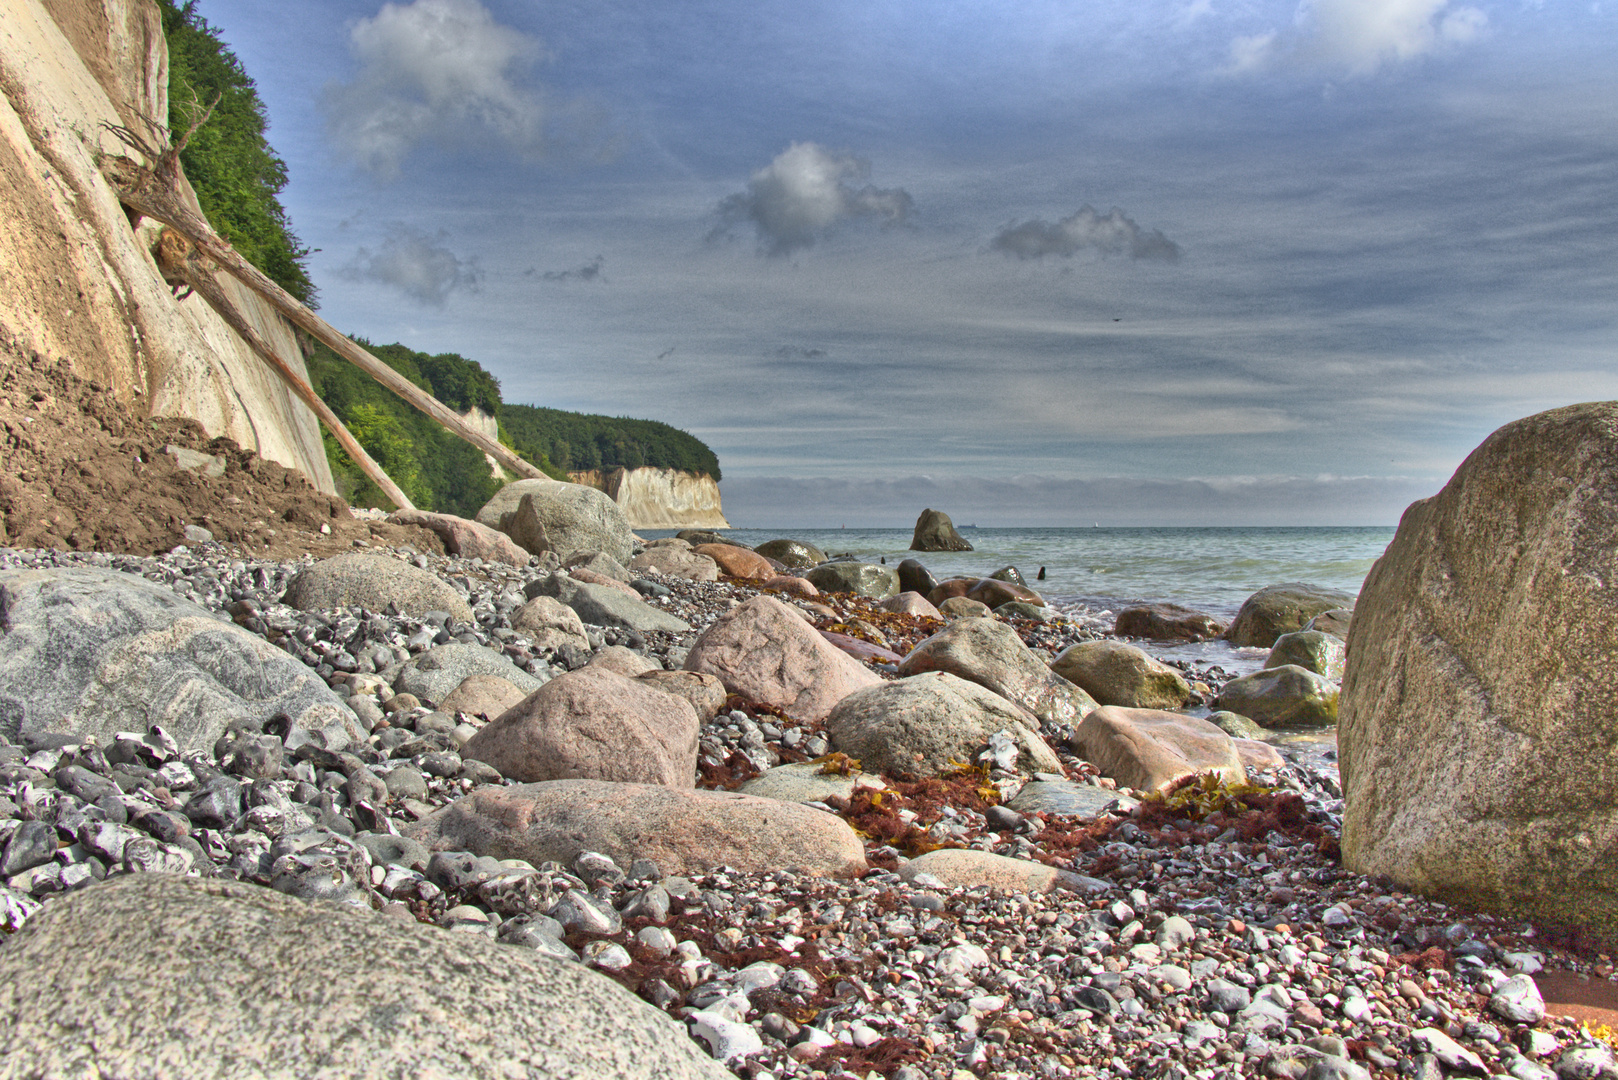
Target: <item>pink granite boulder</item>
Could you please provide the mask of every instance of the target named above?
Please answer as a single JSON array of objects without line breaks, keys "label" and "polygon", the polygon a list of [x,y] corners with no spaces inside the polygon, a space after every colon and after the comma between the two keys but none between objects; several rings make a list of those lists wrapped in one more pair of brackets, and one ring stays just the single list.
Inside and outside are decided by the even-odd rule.
[{"label": "pink granite boulder", "polygon": [[1178,780],[1212,771],[1231,784],[1246,782],[1246,774],[1235,740],[1209,721],[1171,712],[1105,706],[1093,710],[1078,727],[1070,742],[1071,749],[1098,767],[1102,775],[1115,779],[1119,786],[1149,791],[1165,791]]},{"label": "pink granite boulder", "polygon": [[449,553],[468,559],[477,558],[525,567],[529,564],[530,555],[507,535],[479,522],[451,515],[414,510],[400,510],[390,515],[389,520],[396,524],[417,526],[429,529],[440,537]]}]

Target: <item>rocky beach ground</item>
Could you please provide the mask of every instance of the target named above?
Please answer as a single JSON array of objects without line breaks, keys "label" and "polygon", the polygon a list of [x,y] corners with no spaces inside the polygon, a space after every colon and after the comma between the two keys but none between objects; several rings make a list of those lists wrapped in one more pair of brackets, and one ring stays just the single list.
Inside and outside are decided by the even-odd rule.
[{"label": "rocky beach ground", "polygon": [[[593,626],[548,646],[512,618],[553,582],[553,566],[515,566],[378,544],[358,533],[348,541],[431,573],[444,588],[445,611],[287,606],[287,587],[312,560],[267,561],[243,548],[204,542],[155,557],[0,548],[0,572],[85,567],[139,576],[259,637],[305,665],[353,709],[360,731],[316,735],[278,716],[236,725],[210,749],[184,753],[160,728],[96,740],[21,733],[0,743],[0,965],[21,928],[105,878],[155,871],[251,883],[318,903],[346,903],[425,934],[472,935],[597,971],[683,1024],[704,1051],[741,1077],[1099,1077],[1618,1076],[1599,1004],[1612,961],[1564,933],[1455,909],[1343,871],[1335,852],[1343,805],[1329,754],[1253,770],[1245,787],[1203,781],[1156,798],[1124,791],[1070,749],[1071,727],[1048,720],[1041,729],[1060,761],[1030,776],[1003,745],[938,777],[858,772],[824,721],[804,722],[732,694],[699,713],[698,788],[735,790],[782,763],[819,791],[807,813],[840,816],[860,835],[866,868],[853,877],[792,871],[818,855],[802,851],[780,867],[694,869],[590,852],[563,863],[490,858],[430,843],[425,829],[461,799],[522,790],[464,750],[504,707],[492,700],[439,701],[466,673],[420,662],[425,654],[457,644],[509,662],[500,676],[518,687],[596,663],[630,674],[681,669],[702,631],[761,592],[759,581],[696,582],[643,571],[634,584],[649,605],[690,625],[686,630]],[[770,590],[845,642],[877,680],[894,678],[894,661],[943,625],[842,593],[801,600]],[[1096,633],[1062,620],[1007,623],[1044,659]],[[1222,671],[1186,671],[1207,699],[1219,691]]]}]

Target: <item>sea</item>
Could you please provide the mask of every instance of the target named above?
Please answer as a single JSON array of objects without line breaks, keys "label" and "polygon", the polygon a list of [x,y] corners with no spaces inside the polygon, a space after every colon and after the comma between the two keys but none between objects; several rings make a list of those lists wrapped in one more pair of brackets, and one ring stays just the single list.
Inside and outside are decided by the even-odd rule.
[{"label": "sea", "polygon": [[[912,528],[865,528],[731,529],[724,536],[752,547],[782,536],[812,544],[831,556],[850,554],[863,561],[896,566],[906,558],[917,558],[940,580],[960,576],[986,576],[1013,565],[1054,609],[1079,624],[1110,631],[1117,610],[1147,602],[1174,602],[1229,621],[1247,597],[1264,586],[1284,582],[1306,582],[1357,594],[1371,567],[1394,536],[1394,527],[981,527],[957,524],[957,530],[975,549],[969,552],[911,552]],[[1216,664],[1241,674],[1262,667],[1266,650],[1233,648],[1222,641],[1179,646],[1156,645],[1147,649],[1156,656]],[[675,530],[642,531],[644,537],[674,536]]]}]

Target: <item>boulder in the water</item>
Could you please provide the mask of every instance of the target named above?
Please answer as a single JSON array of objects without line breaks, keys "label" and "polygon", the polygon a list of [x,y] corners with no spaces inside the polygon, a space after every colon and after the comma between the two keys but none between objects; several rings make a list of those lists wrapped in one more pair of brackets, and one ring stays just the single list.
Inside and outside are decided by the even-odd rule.
[{"label": "boulder in the water", "polygon": [[928,508],[923,511],[916,522],[910,550],[925,551],[970,551],[974,548],[959,533],[946,513]]}]

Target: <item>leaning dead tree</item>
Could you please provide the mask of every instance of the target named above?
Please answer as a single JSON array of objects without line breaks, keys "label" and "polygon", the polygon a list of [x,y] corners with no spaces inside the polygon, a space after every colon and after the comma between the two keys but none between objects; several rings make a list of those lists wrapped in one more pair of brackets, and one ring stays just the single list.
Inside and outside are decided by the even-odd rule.
[{"label": "leaning dead tree", "polygon": [[540,479],[546,475],[503,445],[467,424],[460,416],[335,329],[235,252],[233,247],[179,197],[179,153],[213,109],[209,105],[179,139],[171,141],[167,129],[149,116],[140,118],[144,131],[121,125],[105,125],[122,142],[144,158],[148,165],[121,156],[103,159],[102,171],[126,208],[167,225],[168,256],[160,260],[166,281],[196,291],[286,381],[295,394],[312,408],[349,455],[400,509],[415,509],[301,376],[271,350],[224,294],[209,266],[218,266],[268,302],[278,312],[403,399],[519,476]]}]

